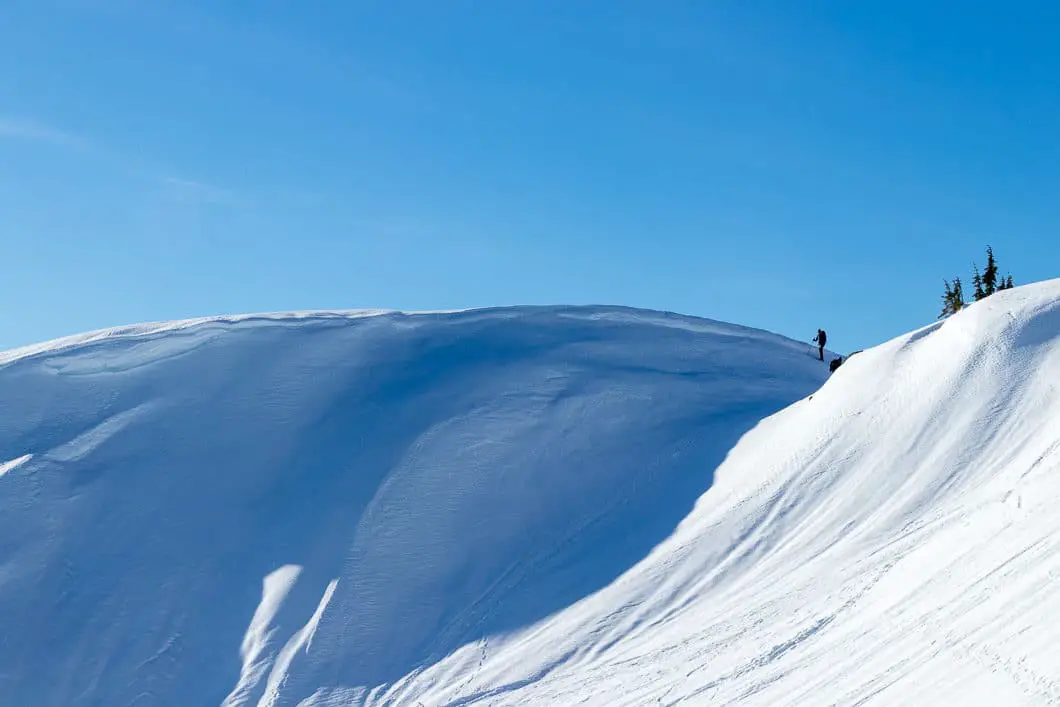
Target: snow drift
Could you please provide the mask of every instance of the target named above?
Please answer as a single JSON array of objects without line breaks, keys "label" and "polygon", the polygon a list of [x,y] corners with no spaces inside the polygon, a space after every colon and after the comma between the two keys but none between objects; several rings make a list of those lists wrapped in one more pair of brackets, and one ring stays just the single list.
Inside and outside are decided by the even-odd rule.
[{"label": "snow drift", "polygon": [[7,354],[0,375],[0,703],[16,705],[667,705],[1060,704],[1060,389],[1060,280],[1000,292],[952,317],[852,357],[831,378],[806,346],[762,332],[677,316],[610,308],[511,309],[430,315],[326,315],[203,321],[110,332]]},{"label": "snow drift", "polygon": [[[512,308],[436,314],[332,313],[211,319],[110,330],[0,355],[0,703],[7,705],[244,705],[449,704],[494,692],[515,700],[560,665],[618,659],[607,616],[642,611],[639,584],[623,599],[624,576],[670,536],[713,482],[714,471],[741,437],[763,419],[817,389],[828,373],[807,346],[756,330],[685,317],[617,308]],[[571,611],[581,617],[580,634],[560,635]],[[608,587],[620,597],[604,607],[597,597]]]}]

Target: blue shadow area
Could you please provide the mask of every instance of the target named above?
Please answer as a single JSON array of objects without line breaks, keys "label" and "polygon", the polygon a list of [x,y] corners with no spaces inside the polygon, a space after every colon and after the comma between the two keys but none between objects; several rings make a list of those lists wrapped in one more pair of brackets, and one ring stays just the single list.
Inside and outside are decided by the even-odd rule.
[{"label": "blue shadow area", "polygon": [[[662,315],[640,319],[631,310],[539,308],[418,317],[401,315],[285,323],[252,322],[191,330],[171,339],[106,342],[13,364],[0,371],[0,399],[19,405],[24,415],[0,419],[0,462],[29,452],[39,455],[0,483],[0,562],[33,563],[41,569],[0,593],[0,624],[38,628],[24,645],[0,644],[0,662],[20,676],[0,683],[17,703],[52,704],[79,694],[83,704],[127,703],[139,694],[163,695],[178,704],[220,704],[240,675],[239,647],[261,597],[263,577],[287,564],[303,568],[274,622],[277,636],[288,637],[308,621],[330,581],[339,585],[314,635],[313,650],[293,665],[283,704],[295,704],[321,685],[372,686],[389,683],[472,642],[534,624],[610,584],[669,535],[713,482],[714,471],[741,436],[766,417],[816,389],[828,373],[799,346],[760,332],[722,325],[675,326]],[[68,648],[86,641],[97,647],[99,658]],[[43,690],[57,669],[65,680]]]}]

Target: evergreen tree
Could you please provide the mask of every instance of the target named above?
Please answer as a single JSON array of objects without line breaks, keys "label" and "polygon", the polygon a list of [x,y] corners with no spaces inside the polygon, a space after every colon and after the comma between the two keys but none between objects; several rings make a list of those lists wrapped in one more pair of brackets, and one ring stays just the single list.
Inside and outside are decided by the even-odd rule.
[{"label": "evergreen tree", "polygon": [[[973,262],[973,273],[974,297],[975,301],[981,300],[998,291],[1014,288],[1014,283],[1011,273],[1004,277],[999,277],[999,271],[992,247],[988,245],[986,249],[987,261],[985,269],[981,272],[977,263]],[[939,316],[940,319],[951,315],[961,310],[965,305],[961,280],[958,276],[952,282],[944,279],[945,291],[942,297],[943,303],[942,311]]]},{"label": "evergreen tree", "polygon": [[974,273],[973,277],[974,291],[974,297],[975,301],[982,300],[986,295],[983,286],[983,279],[977,265],[973,263],[973,267]]},{"label": "evergreen tree", "polygon": [[987,297],[992,294],[997,290],[998,280],[998,268],[992,251],[992,247],[987,246],[987,264],[982,277],[984,292]]},{"label": "evergreen tree", "polygon": [[951,284],[948,280],[944,280],[945,291],[942,297],[943,306],[941,312],[938,317],[940,319],[944,318],[952,314],[953,294],[953,288]]},{"label": "evergreen tree", "polygon": [[962,309],[964,305],[962,284],[958,276],[952,283],[944,279],[945,291],[943,297],[943,308],[938,318],[944,318],[953,314]]}]

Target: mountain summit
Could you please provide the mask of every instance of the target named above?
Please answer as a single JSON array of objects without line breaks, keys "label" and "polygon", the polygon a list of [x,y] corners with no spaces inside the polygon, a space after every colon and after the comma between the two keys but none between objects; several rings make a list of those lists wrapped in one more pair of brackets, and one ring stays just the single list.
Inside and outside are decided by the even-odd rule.
[{"label": "mountain summit", "polygon": [[258,705],[263,706],[581,704],[1028,704],[1060,700],[1060,674],[1053,656],[1060,570],[1060,281],[999,292],[946,320],[851,357],[832,377],[811,346],[753,329],[669,314],[610,307],[531,307],[440,313],[317,313],[216,318],[98,332],[0,355],[0,703],[16,705]]}]

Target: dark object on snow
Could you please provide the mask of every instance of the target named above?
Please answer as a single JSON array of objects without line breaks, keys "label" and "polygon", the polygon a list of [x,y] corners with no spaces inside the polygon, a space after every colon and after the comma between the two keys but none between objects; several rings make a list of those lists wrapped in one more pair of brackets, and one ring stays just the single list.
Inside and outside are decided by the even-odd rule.
[{"label": "dark object on snow", "polygon": [[817,334],[813,340],[814,343],[818,343],[819,349],[819,357],[822,362],[823,360],[823,351],[826,344],[827,338],[826,332],[822,329],[818,329]]},{"label": "dark object on snow", "polygon": [[864,350],[859,350],[848,354],[845,358],[841,356],[835,358],[830,362],[829,367],[830,373],[834,373],[846,360],[855,355],[862,352]]}]

